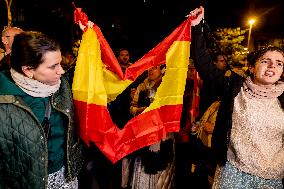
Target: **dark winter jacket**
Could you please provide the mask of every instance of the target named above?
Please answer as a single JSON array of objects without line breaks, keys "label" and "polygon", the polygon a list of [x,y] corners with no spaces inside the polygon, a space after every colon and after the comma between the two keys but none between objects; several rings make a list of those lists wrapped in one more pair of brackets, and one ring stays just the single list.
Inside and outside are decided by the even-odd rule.
[{"label": "dark winter jacket", "polygon": [[[38,118],[30,108],[23,100],[20,94],[7,94],[4,92],[12,89],[10,88],[17,87],[12,81],[7,72],[0,72],[0,189],[4,188],[21,189],[43,189],[47,188],[48,170],[48,151],[47,140],[44,131]],[[67,124],[65,126],[66,137],[65,146],[65,157],[64,164],[66,171],[65,176],[67,181],[71,181],[77,176],[82,164],[81,147],[80,142],[75,130],[73,117],[74,111],[72,100],[72,94],[70,88],[66,79],[62,78],[60,88],[51,98],[51,104],[53,108],[62,113],[63,117]]]},{"label": "dark winter jacket", "polygon": [[[217,118],[212,138],[212,148],[216,162],[220,164],[220,165],[224,165],[227,160],[227,153],[230,137],[230,133],[232,126],[232,115],[233,111],[234,99],[240,91],[241,88],[245,79],[233,72],[232,71],[230,76],[225,76],[223,72],[217,68],[212,62],[212,60],[206,48],[206,43],[202,31],[201,24],[193,27],[192,28],[191,51],[191,55],[194,60],[195,66],[202,80],[207,81],[212,81],[213,89],[220,91],[221,99],[221,104],[219,109]],[[282,107],[284,110],[284,93],[278,97]]]}]

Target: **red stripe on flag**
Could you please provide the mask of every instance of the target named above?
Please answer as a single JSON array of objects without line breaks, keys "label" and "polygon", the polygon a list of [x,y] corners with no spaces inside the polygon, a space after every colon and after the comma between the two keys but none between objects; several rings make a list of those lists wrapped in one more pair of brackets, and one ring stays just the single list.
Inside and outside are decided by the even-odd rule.
[{"label": "red stripe on flag", "polygon": [[93,141],[110,160],[114,163],[125,156],[143,147],[148,146],[166,138],[166,134],[169,132],[178,132],[180,127],[180,119],[182,108],[182,104],[174,105],[168,105],[146,112],[135,117],[128,122],[122,130],[121,130],[113,123],[106,107],[93,104],[88,104],[84,102],[75,101],[76,110],[80,109],[80,111],[75,113],[80,116],[76,118],[79,119],[81,128],[80,133],[83,140],[88,144],[89,141]]}]

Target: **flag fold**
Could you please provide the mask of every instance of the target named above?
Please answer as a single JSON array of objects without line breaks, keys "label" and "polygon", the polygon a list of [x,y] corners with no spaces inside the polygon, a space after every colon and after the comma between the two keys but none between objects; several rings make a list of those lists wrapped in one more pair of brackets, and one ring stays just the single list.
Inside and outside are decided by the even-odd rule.
[{"label": "flag fold", "polygon": [[[175,132],[179,131],[181,113],[189,59],[191,19],[189,17],[167,37],[155,47],[134,63],[123,73],[117,60],[114,54],[98,26],[94,25],[93,28],[89,28],[84,31],[78,54],[72,87],[73,96],[75,107],[75,114],[80,127],[80,136],[86,144],[93,142],[106,156],[110,160],[114,163],[128,154],[141,148],[155,143],[165,138],[168,132]],[[139,115],[132,118],[121,131],[113,122],[107,108],[107,103],[113,100],[121,93],[140,75],[145,71],[153,66],[161,65],[165,63],[166,69],[162,81],[157,90],[154,101]]]}]

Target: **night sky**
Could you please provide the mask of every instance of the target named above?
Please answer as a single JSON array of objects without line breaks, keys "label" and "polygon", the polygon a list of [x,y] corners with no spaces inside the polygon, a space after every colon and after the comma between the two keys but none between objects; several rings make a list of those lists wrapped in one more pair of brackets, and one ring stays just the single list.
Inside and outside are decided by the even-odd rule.
[{"label": "night sky", "polygon": [[[273,32],[284,33],[284,6],[283,0],[209,0],[205,1],[185,0],[75,0],[76,7],[81,7],[88,17],[100,27],[105,37],[114,51],[122,47],[126,47],[130,49],[134,59],[139,57],[147,52],[156,45],[169,34],[184,20],[186,15],[193,9],[202,4],[205,8],[205,18],[212,31],[219,27],[240,27],[243,29],[248,27],[247,21],[250,15],[257,15],[257,23],[254,27],[254,32]],[[19,26],[26,30],[38,30],[46,33],[58,39],[64,51],[70,50],[73,40],[81,36],[77,26],[73,22],[73,10],[71,0],[13,0],[13,7],[12,11],[14,20],[13,25]],[[3,5],[4,0],[1,0],[0,11],[1,27],[6,24],[3,20],[5,13]]]}]

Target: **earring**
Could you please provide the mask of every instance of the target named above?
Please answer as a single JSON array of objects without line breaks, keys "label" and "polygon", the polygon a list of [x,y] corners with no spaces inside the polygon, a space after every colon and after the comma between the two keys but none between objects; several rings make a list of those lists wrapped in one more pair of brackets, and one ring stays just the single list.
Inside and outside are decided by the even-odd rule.
[{"label": "earring", "polygon": [[28,78],[32,79],[34,77],[31,75],[29,75]]}]

